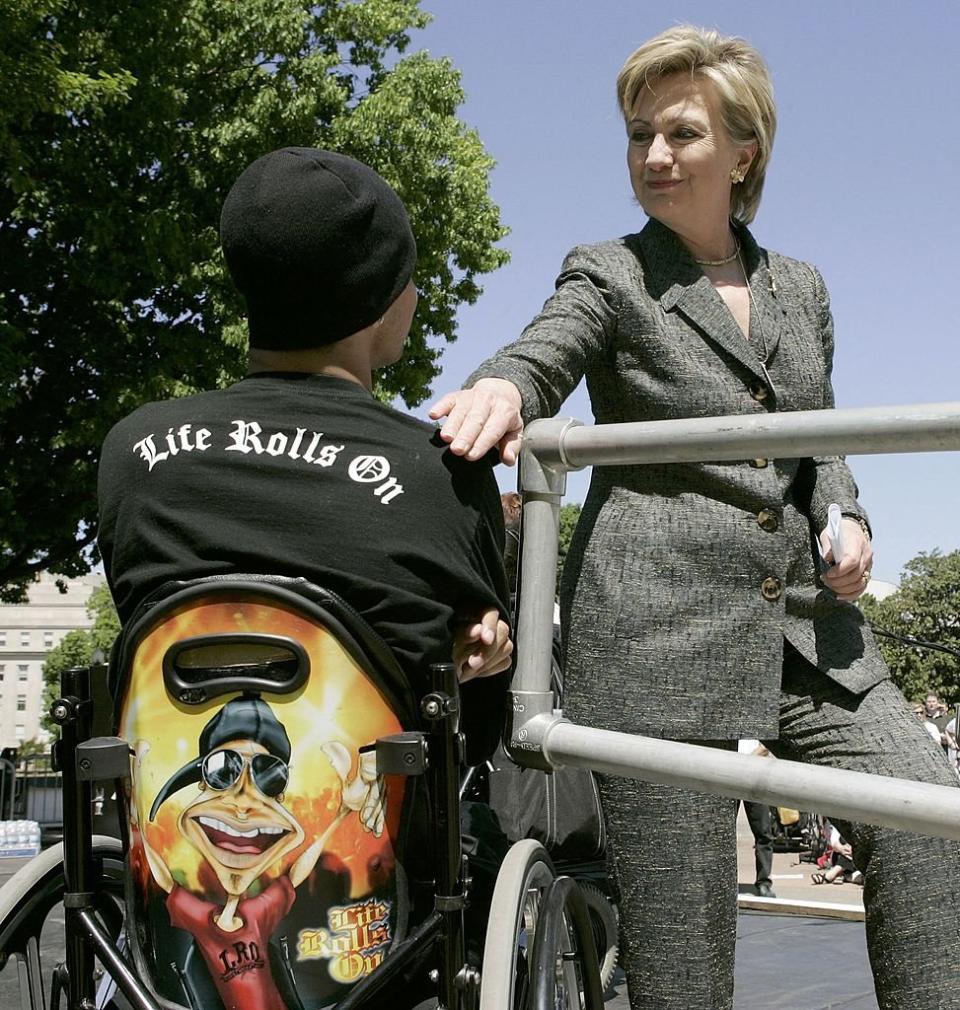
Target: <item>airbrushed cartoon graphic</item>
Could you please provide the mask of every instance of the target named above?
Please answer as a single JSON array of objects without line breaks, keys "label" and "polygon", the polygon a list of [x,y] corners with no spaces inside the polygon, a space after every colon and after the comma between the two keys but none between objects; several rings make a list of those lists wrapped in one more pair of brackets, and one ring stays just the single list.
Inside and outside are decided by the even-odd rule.
[{"label": "airbrushed cartoon graphic", "polygon": [[[225,1010],[306,1010],[329,1005],[334,994],[376,968],[397,936],[394,838],[402,796],[402,781],[377,776],[373,751],[360,752],[360,745],[399,728],[395,717],[349,657],[321,634],[317,644],[324,674],[294,698],[245,692],[195,712],[173,703],[147,677],[147,662],[132,678],[152,694],[131,695],[121,723],[131,747],[131,861],[141,914],[148,924],[142,946],[158,977],[169,974],[161,995],[179,1004],[215,1010],[217,995]],[[229,615],[231,629],[237,620],[236,607]]]},{"label": "airbrushed cartoon graphic", "polygon": [[[151,822],[168,795],[193,785],[197,792],[178,815],[178,831],[200,852],[220,883],[228,899],[222,907],[179,886],[162,857],[142,834],[144,850],[155,882],[169,895],[166,903],[172,924],[193,934],[224,1004],[278,1010],[287,1010],[269,970],[265,954],[271,936],[296,899],[295,888],[311,874],[332,832],[352,812],[358,813],[364,829],[380,837],[384,823],[384,785],[376,775],[374,753],[360,755],[358,774],[348,781],[351,758],[343,745],[332,741],[321,748],[341,780],[341,808],[334,820],[299,856],[256,897],[244,898],[253,883],[306,840],[304,829],[282,802],[289,777],[290,741],[268,705],[256,696],[230,700],[206,725],[200,737],[200,754],[170,778],[154,801],[150,813]],[[150,747],[142,741],[135,750],[138,765]]]}]

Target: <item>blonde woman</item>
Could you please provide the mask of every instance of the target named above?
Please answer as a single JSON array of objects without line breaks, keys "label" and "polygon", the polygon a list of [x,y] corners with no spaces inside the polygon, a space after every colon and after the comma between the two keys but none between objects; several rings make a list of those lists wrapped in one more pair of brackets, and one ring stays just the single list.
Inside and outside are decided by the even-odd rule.
[{"label": "blonde woman", "polygon": [[[761,739],[776,756],[953,785],[956,780],[894,686],[857,608],[851,605],[868,582],[872,560],[869,523],[850,471],[841,457],[596,468],[564,572],[562,603],[567,650],[566,712],[582,724],[734,748],[738,737]],[[598,423],[830,408],[833,326],[826,287],[816,268],[760,247],[748,227],[759,207],[777,119],[768,72],[759,54],[743,40],[681,26],[651,39],[628,58],[617,80],[631,186],[649,221],[638,233],[571,251],[545,308],[516,342],[496,354],[432,410],[454,452],[477,459],[494,445],[513,463],[523,422],[552,414],[584,376]],[[732,1005],[736,904],[734,801],[632,781],[602,779],[612,867],[617,880],[632,1010],[724,1010]],[[944,923],[942,895],[960,894],[959,845],[843,822],[864,876],[868,942],[881,1010],[960,1007],[960,931],[955,910]],[[825,531],[830,502],[843,510],[843,555],[834,558]],[[955,984],[925,979],[915,966],[935,948]]]}]

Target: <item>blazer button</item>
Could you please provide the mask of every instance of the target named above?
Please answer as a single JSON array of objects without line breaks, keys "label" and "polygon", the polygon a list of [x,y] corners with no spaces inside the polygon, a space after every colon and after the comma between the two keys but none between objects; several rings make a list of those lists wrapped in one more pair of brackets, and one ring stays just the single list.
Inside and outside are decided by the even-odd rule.
[{"label": "blazer button", "polygon": [[776,513],[770,510],[764,509],[757,514],[757,521],[760,528],[767,532],[771,533],[776,532],[779,527],[779,521]]},{"label": "blazer button", "polygon": [[754,380],[754,381],[750,388],[750,394],[756,401],[761,402],[765,400],[769,395],[769,391],[765,384],[758,380]]},{"label": "blazer button", "polygon": [[754,468],[767,468],[769,461],[767,458],[760,457],[749,461],[749,465]]},{"label": "blazer button", "polygon": [[761,583],[761,592],[764,598],[769,601],[776,601],[781,596],[783,588],[780,580],[775,577],[768,577]]}]

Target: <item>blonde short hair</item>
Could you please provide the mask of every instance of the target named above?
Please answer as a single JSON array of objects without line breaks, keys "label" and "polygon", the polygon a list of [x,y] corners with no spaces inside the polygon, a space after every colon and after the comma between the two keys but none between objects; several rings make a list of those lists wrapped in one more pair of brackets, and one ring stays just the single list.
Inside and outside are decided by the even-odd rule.
[{"label": "blonde short hair", "polygon": [[731,196],[731,215],[745,224],[752,221],[758,209],[776,128],[776,110],[769,72],[760,54],[742,38],[724,36],[713,30],[686,25],[670,29],[644,43],[627,59],[617,78],[617,99],[624,117],[629,118],[644,87],[654,84],[659,78],[676,73],[685,73],[711,81],[719,95],[722,120],[730,138],[737,146],[756,141],[757,153],[743,182],[733,185]]}]

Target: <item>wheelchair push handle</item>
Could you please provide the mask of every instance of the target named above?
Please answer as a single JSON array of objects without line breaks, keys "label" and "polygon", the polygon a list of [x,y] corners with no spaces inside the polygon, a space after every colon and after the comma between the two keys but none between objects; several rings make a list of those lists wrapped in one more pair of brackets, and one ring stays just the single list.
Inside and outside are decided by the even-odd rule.
[{"label": "wheelchair push handle", "polygon": [[162,667],[165,686],[172,697],[184,704],[194,706],[202,705],[215,698],[235,691],[286,694],[295,692],[308,681],[311,666],[309,656],[301,643],[290,637],[256,632],[224,634],[210,634],[183,639],[173,644],[164,655]]}]

